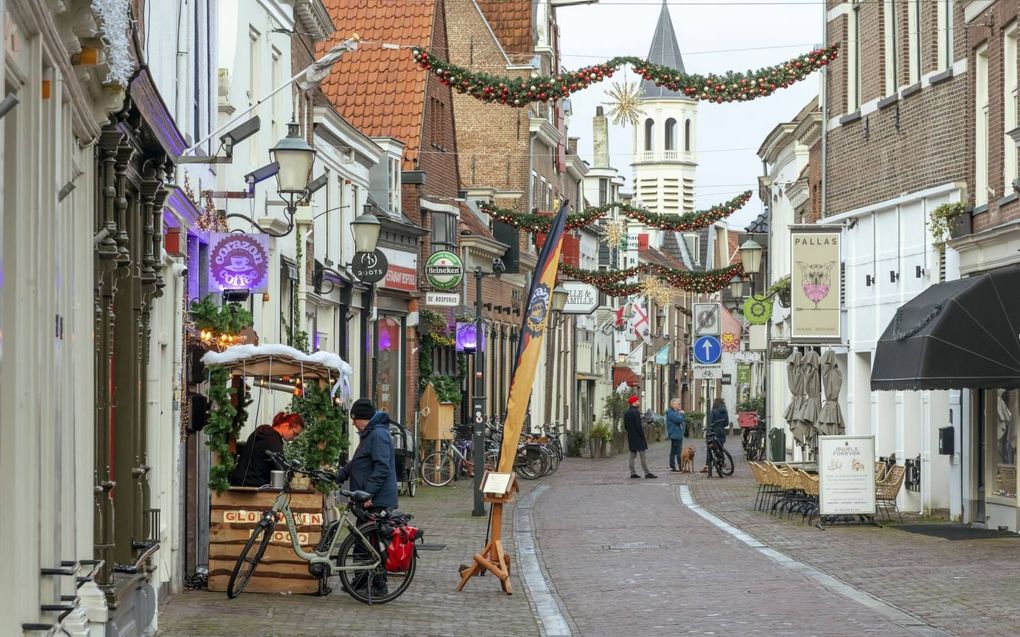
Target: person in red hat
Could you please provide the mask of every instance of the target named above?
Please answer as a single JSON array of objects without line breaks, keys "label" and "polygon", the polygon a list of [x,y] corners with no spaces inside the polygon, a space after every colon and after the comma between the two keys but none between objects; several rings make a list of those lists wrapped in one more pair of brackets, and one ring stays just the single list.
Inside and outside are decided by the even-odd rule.
[{"label": "person in red hat", "polygon": [[628,444],[630,452],[629,466],[632,478],[640,478],[635,469],[635,459],[639,454],[645,478],[651,479],[658,478],[648,470],[645,454],[647,445],[641,420],[641,414],[638,408],[639,399],[637,395],[632,395],[627,400],[630,406],[624,414],[624,424],[628,437]]}]

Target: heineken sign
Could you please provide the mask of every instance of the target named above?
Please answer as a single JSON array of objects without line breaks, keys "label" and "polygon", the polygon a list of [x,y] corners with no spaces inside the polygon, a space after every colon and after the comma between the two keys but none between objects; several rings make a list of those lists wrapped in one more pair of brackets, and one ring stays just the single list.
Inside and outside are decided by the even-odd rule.
[{"label": "heineken sign", "polygon": [[428,283],[434,288],[440,290],[450,290],[456,288],[462,281],[464,270],[462,261],[455,253],[448,251],[439,251],[432,254],[425,263],[424,272]]}]

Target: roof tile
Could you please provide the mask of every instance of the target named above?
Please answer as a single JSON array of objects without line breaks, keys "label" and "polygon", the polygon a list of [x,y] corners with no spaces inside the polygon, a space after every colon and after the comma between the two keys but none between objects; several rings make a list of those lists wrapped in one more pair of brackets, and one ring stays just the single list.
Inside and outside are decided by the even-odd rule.
[{"label": "roof tile", "polygon": [[532,0],[477,0],[477,4],[489,23],[504,49],[509,54],[532,54]]},{"label": "roof tile", "polygon": [[[366,135],[392,137],[405,142],[405,167],[420,148],[427,73],[416,68],[408,48],[384,49],[379,46],[380,41],[406,47],[415,46],[430,47],[436,0],[418,0],[396,4],[389,0],[323,0],[332,20],[343,29],[336,37],[345,37],[357,32],[364,42],[356,51],[344,55],[334,66],[330,75],[321,85],[322,91],[341,114]],[[318,56],[335,45],[336,40],[318,44]]]}]

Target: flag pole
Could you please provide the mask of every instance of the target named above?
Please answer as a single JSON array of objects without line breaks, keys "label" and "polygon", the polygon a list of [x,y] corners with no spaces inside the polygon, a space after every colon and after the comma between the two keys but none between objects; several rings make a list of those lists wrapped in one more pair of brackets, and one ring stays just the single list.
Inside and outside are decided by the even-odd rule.
[{"label": "flag pole", "polygon": [[513,470],[518,445],[533,385],[539,356],[552,310],[552,292],[555,287],[563,236],[566,224],[568,202],[564,201],[550,227],[536,265],[528,296],[528,304],[523,316],[508,401],[501,448],[496,471],[486,474],[482,487],[483,501],[491,504],[487,541],[483,549],[474,555],[472,565],[462,565],[459,570],[461,578],[456,590],[460,591],[472,577],[490,572],[499,579],[503,592],[512,594],[509,556],[505,553],[501,540],[503,504],[512,501],[513,493],[518,491],[517,478]]}]

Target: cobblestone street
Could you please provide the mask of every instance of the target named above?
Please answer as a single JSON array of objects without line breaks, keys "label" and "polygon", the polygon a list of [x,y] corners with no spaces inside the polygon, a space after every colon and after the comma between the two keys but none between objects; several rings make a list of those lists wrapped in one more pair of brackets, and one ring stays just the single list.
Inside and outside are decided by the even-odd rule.
[{"label": "cobblestone street", "polygon": [[[456,593],[457,567],[482,546],[485,520],[470,517],[470,490],[465,482],[443,489],[422,488],[415,499],[402,499],[402,509],[414,513],[430,544],[446,544],[445,550],[423,552],[415,582],[403,597],[390,605],[367,607],[338,590],[328,598],[250,594],[229,601],[223,593],[190,592],[170,598],[160,613],[162,636],[249,635],[519,635],[560,634],[552,627],[565,625],[575,635],[933,635],[1017,635],[1020,618],[1015,600],[1020,596],[1020,567],[1010,557],[1020,545],[1020,537],[954,541],[900,531],[895,526],[828,526],[825,531],[752,510],[755,488],[743,460],[738,458],[736,476],[724,480],[668,473],[666,444],[653,444],[648,459],[658,480],[628,480],[625,455],[603,460],[566,459],[556,476],[524,484],[517,502],[517,533],[534,534],[541,571],[530,573],[517,554],[509,521],[503,535],[513,558],[513,596],[503,596],[494,578],[473,579],[462,593]],[[700,468],[702,442],[696,439],[696,468]],[[542,577],[546,586],[536,587],[534,577]]]}]

